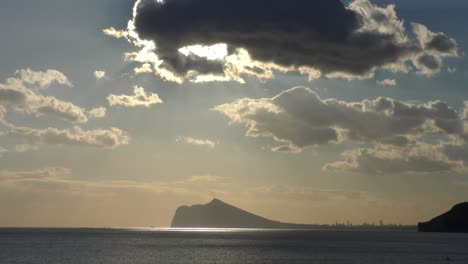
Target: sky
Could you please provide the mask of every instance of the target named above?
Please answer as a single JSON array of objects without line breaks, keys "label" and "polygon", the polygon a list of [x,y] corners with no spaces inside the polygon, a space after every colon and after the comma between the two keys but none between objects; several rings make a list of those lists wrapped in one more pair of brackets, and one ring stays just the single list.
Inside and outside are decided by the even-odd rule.
[{"label": "sky", "polygon": [[177,206],[210,202],[214,197],[265,217],[286,222],[327,224],[337,222],[415,224],[429,219],[468,199],[468,64],[465,53],[468,48],[466,1],[327,0],[286,2],[282,1],[152,0],[42,0],[19,0],[3,3],[0,12],[1,45],[0,94],[0,227],[86,227],[169,226]]}]

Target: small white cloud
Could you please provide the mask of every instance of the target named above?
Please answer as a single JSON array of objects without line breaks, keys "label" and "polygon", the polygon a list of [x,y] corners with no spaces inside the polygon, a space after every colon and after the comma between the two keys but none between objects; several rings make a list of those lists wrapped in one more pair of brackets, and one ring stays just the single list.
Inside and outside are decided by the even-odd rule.
[{"label": "small white cloud", "polygon": [[272,149],[273,152],[283,153],[292,154],[297,154],[302,152],[302,149],[297,147],[293,145],[285,145],[281,146],[273,148]]},{"label": "small white cloud", "polygon": [[98,107],[88,111],[88,114],[90,118],[95,119],[103,118],[107,115],[106,114],[107,109],[104,107]]},{"label": "small white cloud", "polygon": [[381,80],[377,81],[377,84],[380,86],[392,86],[392,87],[397,85],[397,81],[394,79],[383,79],[385,80]]},{"label": "small white cloud", "polygon": [[7,79],[7,85],[33,85],[37,88],[43,88],[41,89],[47,88],[54,83],[57,83],[64,86],[73,87],[72,83],[69,80],[62,72],[53,69],[49,69],[45,71],[33,71],[29,69],[23,69],[17,70],[12,78]]},{"label": "small white cloud", "polygon": [[126,30],[118,30],[113,27],[108,28],[104,29],[103,28],[103,33],[106,35],[116,38],[124,38],[128,37],[129,34],[128,33]]},{"label": "small white cloud", "polygon": [[204,146],[212,149],[216,147],[217,143],[215,141],[207,139],[202,139],[190,137],[180,137],[175,141],[180,142],[187,144],[198,146]]},{"label": "small white cloud", "polygon": [[136,107],[138,106],[149,107],[153,105],[163,103],[163,102],[156,93],[147,94],[143,87],[134,86],[134,95],[114,95],[112,94],[107,97],[107,99],[110,105],[113,106],[119,105],[127,107]]},{"label": "small white cloud", "polygon": [[56,117],[73,122],[82,123],[88,122],[85,114],[85,110],[77,106],[70,102],[65,102],[54,97],[41,95],[33,88],[26,87],[26,85],[35,85],[35,88],[48,88],[52,83],[56,82],[63,85],[72,86],[65,75],[55,70],[48,70],[44,72],[35,72],[28,69],[24,70],[19,70],[14,74],[18,76],[7,79],[6,84],[0,84],[0,102],[6,106],[10,106],[14,111],[37,116],[47,115]]},{"label": "small white cloud", "polygon": [[151,64],[147,63],[145,63],[140,66],[142,67],[136,67],[134,70],[135,74],[150,73],[154,72],[153,71],[151,68]]},{"label": "small white cloud", "polygon": [[94,78],[95,76],[96,80],[100,80],[106,78],[106,72],[104,71],[95,71],[94,74]]}]

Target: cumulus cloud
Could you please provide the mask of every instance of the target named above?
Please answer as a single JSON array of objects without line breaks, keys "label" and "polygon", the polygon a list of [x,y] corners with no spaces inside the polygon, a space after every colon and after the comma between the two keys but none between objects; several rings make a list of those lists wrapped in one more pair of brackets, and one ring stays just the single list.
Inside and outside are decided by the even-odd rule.
[{"label": "cumulus cloud", "polygon": [[104,107],[96,107],[98,108],[94,108],[88,111],[88,115],[90,118],[95,119],[104,118],[106,115],[107,109]]},{"label": "cumulus cloud", "polygon": [[364,100],[360,102],[346,102],[333,99],[322,99],[310,89],[302,87],[298,87],[285,91],[272,98],[253,99],[245,98],[226,104],[217,106],[213,109],[223,114],[229,118],[231,123],[244,124],[247,128],[247,136],[256,137],[270,137],[279,142],[284,142],[299,148],[348,140],[367,143],[375,142],[398,145],[406,144],[412,137],[417,137],[425,133],[439,133],[459,135],[463,133],[462,122],[457,111],[441,101],[429,102],[425,104],[408,104],[394,99],[381,97],[374,100]]},{"label": "cumulus cloud", "polygon": [[[14,110],[18,112],[30,114],[38,116],[43,115],[53,116],[73,122],[77,122],[82,123],[88,120],[86,114],[93,118],[101,118],[105,116],[107,108],[101,107],[87,111],[71,103],[62,101],[53,97],[40,95],[25,86],[27,84],[35,85],[44,88],[55,82],[67,85],[68,79],[55,71],[35,72],[28,70],[21,70],[16,73],[22,79],[12,78],[8,79],[6,84],[0,84],[0,122],[6,129],[0,133],[0,136],[9,136],[23,141],[13,149],[5,150],[5,152],[24,152],[37,149],[41,145],[66,145],[87,146],[103,148],[114,148],[119,146],[128,144],[130,138],[126,132],[117,128],[86,130],[76,126],[71,129],[60,129],[51,127],[40,129],[16,126],[5,119],[6,108],[3,105],[9,106]],[[51,78],[43,77],[47,75]]]},{"label": "cumulus cloud", "polygon": [[38,116],[46,115],[49,116],[54,116],[72,122],[83,123],[88,121],[84,109],[71,103],[60,100],[54,97],[41,95],[31,89],[27,88],[25,85],[30,84],[40,88],[45,88],[55,82],[65,85],[71,85],[66,77],[61,73],[54,70],[49,70],[45,72],[34,72],[28,69],[26,70],[20,70],[16,73],[20,78],[13,77],[8,79],[7,80],[6,84],[0,84],[0,104],[8,105],[12,107],[15,111]]},{"label": "cumulus cloud", "polygon": [[163,102],[156,93],[147,94],[143,87],[134,86],[134,95],[115,95],[111,94],[106,98],[111,106],[121,105],[119,106],[132,107],[142,106],[145,107],[150,107],[153,105],[163,103]]},{"label": "cumulus cloud", "polygon": [[14,77],[7,79],[7,84],[12,85],[32,85],[35,87],[44,89],[50,87],[53,83],[57,83],[64,86],[73,87],[72,83],[69,80],[62,72],[55,70],[51,69],[44,71],[34,71],[28,68],[29,69],[22,69],[15,72]]},{"label": "cumulus cloud", "polygon": [[275,152],[281,153],[296,154],[302,152],[302,149],[296,146],[292,145],[285,145],[281,146],[272,148],[272,151]]},{"label": "cumulus cloud", "polygon": [[45,144],[50,145],[68,145],[83,146],[103,148],[114,148],[123,145],[128,145],[130,138],[126,132],[117,128],[86,130],[76,126],[72,129],[61,129],[53,128],[37,129],[26,127],[20,127],[4,122],[3,123],[10,129],[4,133],[7,136],[18,138],[23,140],[28,144],[36,146]]},{"label": "cumulus cloud", "polygon": [[385,146],[377,146],[372,148],[351,150],[343,153],[344,160],[327,164],[322,169],[326,171],[336,171],[355,172],[367,174],[388,174],[411,173],[444,173],[448,172],[457,173],[463,173],[467,171],[467,167],[461,162],[448,156],[443,150],[440,144],[433,145],[425,143],[420,142],[405,147]]},{"label": "cumulus cloud", "polygon": [[216,147],[217,143],[215,141],[208,139],[202,139],[190,137],[178,137],[176,141],[179,142],[181,142],[187,144],[198,146],[202,146],[207,147],[212,149]]},{"label": "cumulus cloud", "polygon": [[383,86],[395,86],[397,85],[397,81],[394,79],[383,79],[385,80],[377,81],[377,83],[378,85]]},{"label": "cumulus cloud", "polygon": [[347,151],[342,154],[344,160],[327,164],[322,169],[326,171],[334,171],[355,172],[369,174],[386,174],[409,173],[447,173],[466,174],[468,171],[468,144],[467,140],[468,126],[466,125],[468,110],[468,106],[465,102],[465,107],[460,116],[460,121],[465,123],[460,129],[454,130],[450,129],[445,132],[451,132],[458,131],[453,135],[447,135],[444,137],[440,137],[438,142],[425,142],[417,140],[407,144],[399,146],[385,145],[380,144],[370,148],[364,148]]},{"label": "cumulus cloud", "polygon": [[413,62],[418,70],[420,74],[427,75],[431,75],[437,73],[439,73],[442,67],[442,59],[445,57],[453,57],[458,56],[457,42],[453,39],[440,32],[439,33],[435,33],[431,31],[425,26],[417,23],[412,23],[413,30],[417,36],[421,47],[424,49],[424,53],[418,56],[414,62]]},{"label": "cumulus cloud", "polygon": [[243,76],[253,76],[262,79],[272,78],[275,71],[297,71],[308,75],[310,79],[322,76],[348,78],[370,78],[376,69],[407,72],[413,68],[421,74],[430,75],[439,72],[444,58],[458,56],[457,42],[443,33],[434,33],[422,25],[414,24],[411,32],[407,31],[403,22],[397,16],[394,5],[380,7],[371,3],[367,0],[354,0],[347,7],[340,0],[298,1],[292,3],[276,0],[249,1],[245,0],[228,1],[206,0],[169,1],[137,0],[133,9],[133,17],[126,30],[105,29],[103,33],[118,38],[125,38],[141,50],[126,54],[127,59],[139,62],[143,65],[146,73],[149,69],[166,80],[181,82],[187,79],[194,81],[227,80],[243,81]]},{"label": "cumulus cloud", "polygon": [[106,72],[104,71],[100,71],[98,70],[94,72],[94,77],[97,79],[95,80],[100,80],[106,77]]},{"label": "cumulus cloud", "polygon": [[280,143],[287,143],[271,149],[272,151],[286,153],[300,153],[304,147],[334,143],[351,142],[364,147],[346,151],[342,155],[344,160],[327,164],[322,168],[326,171],[343,171],[370,174],[425,173],[449,172],[454,173],[466,173],[468,169],[468,104],[459,112],[442,101],[433,101],[425,103],[413,103],[403,102],[390,98],[381,97],[374,100],[365,100],[358,102],[346,102],[331,98],[323,99],[310,89],[302,87],[297,87],[283,92],[272,98],[251,99],[247,98],[237,100],[233,102],[217,106],[213,109],[229,118],[231,124],[241,124],[247,128],[246,136],[255,137],[269,137]]}]

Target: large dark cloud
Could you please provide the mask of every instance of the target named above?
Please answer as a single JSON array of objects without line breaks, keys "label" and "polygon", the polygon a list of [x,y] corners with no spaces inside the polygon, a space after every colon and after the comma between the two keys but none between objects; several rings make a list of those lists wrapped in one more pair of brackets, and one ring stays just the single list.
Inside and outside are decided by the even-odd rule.
[{"label": "large dark cloud", "polygon": [[362,77],[369,76],[378,67],[408,68],[405,62],[414,60],[413,66],[425,74],[435,73],[441,65],[440,58],[446,56],[456,56],[457,52],[456,42],[442,33],[434,34],[422,26],[421,31],[425,31],[425,40],[407,38],[403,22],[398,19],[393,7],[382,8],[374,5],[366,0],[357,0],[346,6],[338,0],[298,0],[294,1],[270,0],[169,0],[163,1],[141,0],[136,2],[133,23],[135,31],[140,39],[155,41],[157,48],[157,54],[163,62],[162,67],[180,76],[184,76],[192,70],[202,74],[221,74],[224,70],[222,61],[209,60],[195,56],[185,56],[178,51],[182,47],[199,44],[208,46],[220,43],[228,44],[229,54],[234,54],[238,48],[247,50],[252,59],[267,63],[271,62],[283,67],[297,69],[303,67],[313,68],[328,76]]}]

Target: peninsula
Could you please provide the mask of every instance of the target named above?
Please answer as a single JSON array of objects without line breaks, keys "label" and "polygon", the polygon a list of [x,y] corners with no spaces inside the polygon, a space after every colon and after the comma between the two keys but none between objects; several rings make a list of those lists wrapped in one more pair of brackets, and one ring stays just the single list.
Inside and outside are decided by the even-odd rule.
[{"label": "peninsula", "polygon": [[333,229],[356,230],[415,230],[416,226],[386,225],[352,225],[351,223],[345,224],[328,225],[310,224],[299,224],[287,223],[271,220],[251,213],[226,203],[218,199],[214,199],[210,202],[202,205],[182,206],[177,209],[173,218],[171,225],[172,228],[251,228],[274,229]]},{"label": "peninsula", "polygon": [[267,219],[248,212],[236,207],[223,202],[217,199],[214,199],[207,204],[202,205],[182,206],[178,208],[172,221],[171,227],[176,228],[255,228],[278,229],[307,229],[314,228],[314,225],[296,224],[284,223]]},{"label": "peninsula", "polygon": [[468,233],[468,202],[464,202],[456,205],[449,211],[427,222],[419,223],[418,226],[418,232],[453,232]]}]

